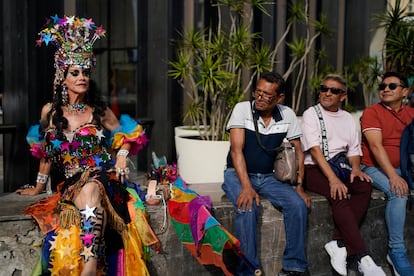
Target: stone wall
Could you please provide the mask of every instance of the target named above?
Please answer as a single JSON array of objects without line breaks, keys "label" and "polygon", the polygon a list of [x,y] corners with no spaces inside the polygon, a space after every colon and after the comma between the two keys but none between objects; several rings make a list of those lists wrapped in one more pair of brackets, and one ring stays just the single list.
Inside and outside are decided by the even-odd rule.
[{"label": "stone wall", "polygon": [[30,218],[24,217],[21,216],[15,219],[6,218],[4,219],[0,218],[0,275],[5,276],[26,276],[31,274],[32,269],[37,261],[42,240],[38,227],[34,224]]},{"label": "stone wall", "polygon": [[[149,266],[152,276],[170,276],[193,275],[201,276],[222,275],[219,269],[209,266],[201,266],[181,243],[162,205],[147,207],[150,217],[151,225],[161,241],[161,252],[152,251],[152,262]],[[15,213],[11,216],[4,216],[0,221],[0,264],[1,268],[0,275],[10,276],[29,275],[39,255],[41,237],[38,228],[28,217]],[[310,272],[312,276],[332,275],[332,270],[329,263],[329,257],[323,248],[324,244],[330,240],[333,227],[330,208],[328,202],[320,196],[312,195],[312,203],[309,212],[308,226],[307,251]],[[261,264],[263,269],[263,275],[272,276],[277,274],[281,268],[281,257],[283,253],[285,242],[283,219],[281,213],[270,205],[266,200],[261,203],[261,216],[258,234]],[[385,202],[382,193],[374,192],[367,215],[361,227],[362,232],[371,253],[376,262],[386,270],[387,275],[391,275],[385,261],[387,246],[386,231],[384,221]],[[233,225],[234,211],[229,201],[224,197],[219,200],[214,200],[212,212],[220,223],[234,233]],[[408,252],[411,262],[414,263],[414,221],[413,211],[407,211],[406,235]]]},{"label": "stone wall", "polygon": [[[324,249],[324,244],[331,240],[333,226],[330,207],[326,199],[313,193],[308,219],[308,234],[306,248],[309,264],[309,269],[312,276],[323,276],[334,275],[329,262],[329,257]],[[180,243],[172,225],[169,224],[166,231],[158,235],[162,245],[162,253],[152,255],[153,266],[151,275],[165,276],[192,275],[204,276],[213,275],[223,275],[218,271],[198,264],[192,256]],[[262,201],[261,208],[261,216],[258,228],[258,240],[261,264],[263,271],[263,275],[277,275],[281,268],[281,260],[285,244],[284,224],[282,214],[267,201]],[[383,267],[387,275],[391,275],[385,259],[387,248],[387,237],[384,218],[385,201],[382,193],[374,191],[366,217],[361,227],[362,234],[369,248],[370,253],[377,263]],[[213,213],[217,220],[234,234],[233,221],[235,213],[231,204],[224,196],[220,201],[213,202]],[[407,240],[407,246],[414,243],[414,225],[413,210],[407,214],[406,236]],[[150,206],[148,209],[151,215],[151,222],[156,232],[162,220],[160,216],[161,206]],[[408,247],[408,253],[410,254],[412,263],[414,263],[414,247]]]}]

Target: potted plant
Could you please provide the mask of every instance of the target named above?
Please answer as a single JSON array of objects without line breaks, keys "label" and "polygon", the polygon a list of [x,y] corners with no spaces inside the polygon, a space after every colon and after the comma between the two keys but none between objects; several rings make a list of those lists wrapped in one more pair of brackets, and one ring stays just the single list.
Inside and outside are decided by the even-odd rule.
[{"label": "potted plant", "polygon": [[[255,43],[255,40],[259,38],[259,34],[250,32],[253,7],[259,8],[262,12],[266,12],[263,6],[263,1],[256,1],[247,9],[246,5],[252,1],[232,1],[220,0],[216,3],[218,20],[217,26],[211,26],[206,30],[187,30],[182,35],[182,39],[178,42],[178,49],[176,53],[176,60],[170,62],[171,67],[169,75],[178,81],[191,101],[185,113],[184,120],[189,120],[191,125],[200,131],[200,137],[205,140],[222,140],[226,139],[225,125],[234,105],[245,97],[250,90],[254,77],[264,70],[271,70],[269,48]],[[228,11],[229,25],[224,23],[223,9]]]},{"label": "potted plant", "polygon": [[[175,59],[169,62],[170,66],[169,76],[177,80],[190,100],[185,112],[184,121],[189,121],[191,126],[196,130],[197,138],[206,141],[224,141],[228,139],[225,128],[232,110],[235,104],[247,98],[250,92],[255,78],[265,71],[271,71],[277,62],[276,58],[279,47],[285,43],[290,50],[292,59],[284,75],[285,79],[299,67],[306,67],[307,57],[313,48],[314,41],[321,33],[328,30],[325,23],[325,17],[321,15],[321,21],[310,22],[307,9],[307,1],[293,1],[289,9],[290,16],[284,33],[274,47],[267,45],[263,40],[260,33],[251,32],[252,27],[253,11],[257,10],[268,16],[265,6],[271,2],[259,0],[216,0],[213,5],[217,8],[217,22],[202,30],[186,30],[181,33],[181,39],[177,41],[177,49]],[[218,183],[222,179],[227,151],[219,156],[221,162],[209,163],[204,155],[197,151],[184,156],[179,150],[189,147],[176,144],[185,138],[181,135],[175,136],[176,146],[178,167],[184,179],[182,162],[187,158],[193,168],[187,169],[197,174],[213,165],[218,165],[220,169],[215,169],[220,176]],[[291,43],[284,41],[295,22],[304,22],[305,29],[314,28],[313,35],[308,31],[304,37],[296,36]],[[297,107],[302,94],[304,81],[308,75],[301,69],[301,74],[296,80],[294,97]],[[198,170],[194,169],[195,159],[201,156],[203,168]],[[224,148],[228,150],[228,140]]]},{"label": "potted plant", "polygon": [[378,14],[374,16],[378,23],[378,28],[383,28],[385,31],[385,37],[383,45],[382,60],[384,67],[384,71],[397,71],[402,73],[408,77],[414,75],[414,55],[413,51],[414,45],[414,21],[407,8],[407,5],[403,6],[400,0],[396,0],[394,5],[389,5],[385,14]]}]

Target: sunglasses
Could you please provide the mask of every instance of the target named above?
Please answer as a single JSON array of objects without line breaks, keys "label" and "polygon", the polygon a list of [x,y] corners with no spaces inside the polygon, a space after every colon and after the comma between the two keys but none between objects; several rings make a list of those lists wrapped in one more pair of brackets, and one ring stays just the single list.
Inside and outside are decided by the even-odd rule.
[{"label": "sunglasses", "polygon": [[399,86],[404,87],[403,85],[396,83],[390,83],[388,84],[384,83],[380,83],[378,87],[380,91],[381,90],[385,90],[387,86],[388,86],[390,90],[394,90]]},{"label": "sunglasses", "polygon": [[321,85],[320,87],[320,91],[326,93],[324,92],[328,92],[328,90],[330,90],[332,94],[338,95],[339,94],[343,92],[343,90],[339,88],[332,87],[328,87],[324,85]]}]

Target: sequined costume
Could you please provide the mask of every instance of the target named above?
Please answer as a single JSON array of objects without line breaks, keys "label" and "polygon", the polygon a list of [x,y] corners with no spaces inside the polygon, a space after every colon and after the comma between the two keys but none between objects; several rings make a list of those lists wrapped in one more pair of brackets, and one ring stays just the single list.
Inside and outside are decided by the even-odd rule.
[{"label": "sequined costume", "polygon": [[[144,250],[147,251],[147,247],[158,242],[146,219],[146,215],[144,206],[138,195],[137,186],[121,184],[113,168],[115,162],[110,154],[128,141],[131,145],[130,154],[135,154],[146,144],[147,139],[141,125],[126,115],[122,115],[120,121],[121,126],[110,133],[92,123],[85,124],[70,133],[60,133],[54,128],[50,127],[42,131],[39,125],[33,126],[29,131],[27,138],[32,153],[35,157],[48,159],[58,166],[66,176],[66,180],[58,186],[58,193],[26,208],[25,213],[33,216],[38,223],[42,232],[45,236],[42,252],[41,261],[32,275],[79,275],[82,270],[84,262],[91,257],[96,258],[98,262],[98,275],[149,275],[146,265]],[[102,200],[103,211],[90,206],[80,211],[72,202],[86,182],[94,182],[98,184]],[[99,233],[105,227],[104,235]]]}]

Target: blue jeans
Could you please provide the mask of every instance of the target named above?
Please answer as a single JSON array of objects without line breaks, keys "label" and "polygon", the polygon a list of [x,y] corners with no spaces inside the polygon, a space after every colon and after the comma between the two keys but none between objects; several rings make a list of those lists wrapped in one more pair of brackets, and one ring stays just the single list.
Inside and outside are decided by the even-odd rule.
[{"label": "blue jeans", "polygon": [[[406,214],[406,209],[408,197],[407,196],[401,197],[392,192],[391,191],[389,180],[388,178],[381,168],[377,167],[373,167],[361,165],[361,169],[373,179],[373,186],[377,189],[381,190],[387,197],[387,203],[385,213],[385,218],[387,226],[388,234],[388,245],[390,249],[394,249],[398,248],[400,249],[405,248],[404,241],[404,229]],[[400,169],[395,169],[400,176],[401,174]]]},{"label": "blue jeans", "polygon": [[[252,186],[261,197],[269,200],[273,206],[279,209],[283,213],[285,226],[286,240],[286,245],[282,261],[283,269],[288,270],[304,272],[307,268],[307,263],[304,246],[305,245],[307,218],[307,207],[302,199],[290,185],[277,181],[273,174],[256,174],[250,173],[249,175]],[[240,242],[241,249],[244,255],[255,265],[259,267],[259,260],[256,245],[256,234],[257,222],[259,210],[254,202],[252,212],[247,211],[243,212],[237,209],[237,200],[241,191],[241,185],[234,169],[230,168],[225,170],[224,175],[224,182],[222,187],[227,196],[231,201],[236,211],[235,223],[236,235]],[[238,275],[254,275],[242,263]]]}]

